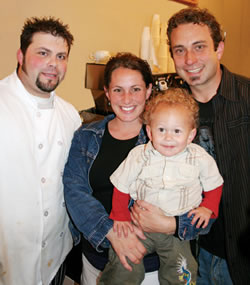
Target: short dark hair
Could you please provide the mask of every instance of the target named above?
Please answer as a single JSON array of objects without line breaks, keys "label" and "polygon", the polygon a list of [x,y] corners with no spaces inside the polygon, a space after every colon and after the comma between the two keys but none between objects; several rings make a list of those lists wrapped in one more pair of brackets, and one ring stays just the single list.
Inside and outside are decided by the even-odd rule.
[{"label": "short dark hair", "polygon": [[214,45],[214,49],[217,50],[219,43],[224,40],[223,34],[220,25],[216,19],[207,9],[195,8],[185,8],[176,13],[169,19],[168,24],[167,32],[168,38],[168,43],[170,47],[170,51],[172,55],[171,46],[171,35],[172,31],[180,25],[182,24],[186,24],[190,23],[202,25],[207,25],[209,29],[211,37],[212,37]]},{"label": "short dark hair", "polygon": [[150,66],[149,65],[146,61],[136,56],[131,53],[119,53],[115,56],[110,58],[106,65],[104,73],[104,85],[108,90],[111,80],[112,72],[118,68],[122,67],[130,69],[135,70],[141,73],[142,76],[145,83],[146,87],[149,87],[149,83],[153,83],[153,78]]},{"label": "short dark hair", "polygon": [[50,35],[61,37],[67,42],[68,48],[68,54],[70,51],[70,49],[74,39],[72,34],[71,34],[69,30],[68,25],[64,25],[59,19],[56,19],[52,17],[45,17],[41,18],[33,17],[32,18],[26,19],[22,31],[20,38],[20,48],[24,56],[25,54],[27,49],[30,44],[31,44],[33,35],[40,32],[45,33],[52,34]]}]

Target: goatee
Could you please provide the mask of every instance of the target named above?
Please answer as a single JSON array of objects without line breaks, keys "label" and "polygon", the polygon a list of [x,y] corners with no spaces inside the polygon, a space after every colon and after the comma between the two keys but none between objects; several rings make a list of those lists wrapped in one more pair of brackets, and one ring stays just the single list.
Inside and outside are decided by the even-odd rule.
[{"label": "goatee", "polygon": [[51,92],[55,90],[59,84],[59,78],[56,83],[52,84],[52,82],[51,84],[52,80],[49,80],[49,81],[45,83],[41,81],[40,82],[39,76],[36,81],[36,85],[41,91],[46,92]]}]

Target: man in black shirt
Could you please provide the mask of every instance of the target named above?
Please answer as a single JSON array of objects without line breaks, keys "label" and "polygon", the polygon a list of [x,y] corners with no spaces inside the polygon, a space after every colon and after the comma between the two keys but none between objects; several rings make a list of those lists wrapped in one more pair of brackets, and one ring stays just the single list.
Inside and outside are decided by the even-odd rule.
[{"label": "man in black shirt", "polygon": [[200,105],[200,127],[195,141],[205,148],[216,160],[225,182],[221,201],[219,217],[213,226],[209,234],[199,238],[200,249],[199,258],[199,269],[200,277],[196,284],[240,284],[250,284],[250,260],[240,251],[239,242],[242,235],[246,230],[248,223],[247,210],[250,204],[250,188],[249,184],[250,164],[250,79],[232,73],[220,64],[224,49],[224,41],[220,26],[216,19],[206,9],[188,8],[180,11],[170,18],[167,31],[171,54],[174,60],[177,73],[182,77],[188,85],[191,93]]}]

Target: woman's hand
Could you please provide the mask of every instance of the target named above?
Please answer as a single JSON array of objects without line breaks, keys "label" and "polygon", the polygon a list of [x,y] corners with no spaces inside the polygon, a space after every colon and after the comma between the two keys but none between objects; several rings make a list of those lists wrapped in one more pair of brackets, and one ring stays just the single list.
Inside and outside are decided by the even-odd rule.
[{"label": "woman's hand", "polygon": [[176,221],[174,217],[169,217],[165,216],[164,212],[158,207],[151,204],[145,201],[139,200],[137,200],[134,204],[131,211],[131,216],[133,223],[142,229],[143,231],[148,232],[152,232],[170,234],[174,234],[176,229]]},{"label": "woman's hand", "polygon": [[123,237],[118,238],[117,233],[113,231],[113,227],[106,236],[109,240],[111,242],[112,246],[119,258],[122,264],[127,270],[132,271],[132,268],[128,263],[126,258],[129,258],[130,261],[136,264],[139,264],[146,253],[146,249],[145,248],[138,238],[145,239],[145,237],[142,231],[136,227],[134,227],[133,232],[129,232],[127,237],[121,236]]}]

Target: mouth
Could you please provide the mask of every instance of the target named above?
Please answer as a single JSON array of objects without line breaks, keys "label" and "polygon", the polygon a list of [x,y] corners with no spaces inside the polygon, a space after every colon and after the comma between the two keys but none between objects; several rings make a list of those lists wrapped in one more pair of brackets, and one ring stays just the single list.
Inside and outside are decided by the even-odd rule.
[{"label": "mouth", "polygon": [[56,79],[57,77],[57,73],[46,72],[42,72],[42,75],[50,79]]},{"label": "mouth", "polygon": [[200,68],[186,69],[186,72],[193,74],[199,73],[203,68],[204,67],[198,67]]},{"label": "mouth", "polygon": [[126,106],[121,106],[121,109],[126,112],[130,112],[134,110],[135,108],[135,106],[131,106],[125,107]]},{"label": "mouth", "polygon": [[172,145],[171,145],[164,145],[162,146],[166,149],[172,149],[176,147]]}]

